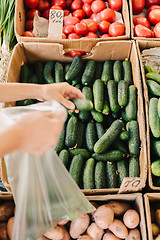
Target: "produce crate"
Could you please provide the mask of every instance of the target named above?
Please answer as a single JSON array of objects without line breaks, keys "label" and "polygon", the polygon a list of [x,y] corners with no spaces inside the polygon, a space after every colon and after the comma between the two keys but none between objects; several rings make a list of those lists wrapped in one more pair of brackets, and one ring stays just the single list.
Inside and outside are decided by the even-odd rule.
[{"label": "produce crate", "polygon": [[[64,47],[65,51],[76,50],[83,50],[89,52],[92,48],[97,42],[102,41],[100,38],[96,39],[77,39],[71,40],[67,39],[55,40],[57,39],[39,38],[21,37],[21,36],[25,30],[25,12],[24,1],[20,0],[16,0],[15,19],[15,32],[17,39],[18,42],[51,42],[60,43],[64,45]],[[104,40],[118,40],[129,39],[130,37],[130,30],[129,15],[128,4],[126,0],[123,0],[122,9],[122,15],[125,26],[125,34],[126,35],[113,38],[108,38],[102,39]]]},{"label": "produce crate", "polygon": [[[126,178],[124,182],[120,188],[116,188],[92,189],[93,190],[88,189],[82,190],[85,194],[103,193],[124,192],[132,192],[139,191],[145,187],[146,178],[147,174],[147,153],[146,146],[145,123],[143,104],[142,89],[139,68],[139,63],[137,55],[135,43],[132,41],[108,41],[106,42],[99,42],[92,50],[89,56],[84,56],[84,59],[88,60],[92,59],[96,61],[113,60],[123,60],[127,58],[131,61],[133,76],[133,81],[138,90],[137,92],[138,98],[137,97],[138,106],[138,110],[137,112],[140,136],[141,145],[140,146],[140,155],[139,159],[140,169],[140,178]],[[63,55],[63,45],[54,43],[55,44],[49,43],[28,43],[20,43],[15,47],[10,64],[8,74],[7,82],[18,82],[21,68],[22,62],[33,62],[37,60],[41,60],[45,61],[50,60],[56,60],[64,62],[71,61],[72,59]],[[2,161],[2,166],[4,170],[2,177],[4,184],[7,183],[4,161]],[[5,187],[9,190],[8,186]],[[9,106],[10,104],[6,105]]]},{"label": "produce crate", "polygon": [[148,108],[149,104],[148,89],[146,84],[145,73],[144,67],[142,62],[141,53],[144,49],[147,49],[155,47],[160,47],[160,42],[158,41],[144,41],[140,40],[136,42],[137,46],[137,49],[140,62],[141,71],[142,77],[143,87],[145,107],[146,123],[146,128],[147,146],[147,150],[148,168],[148,178],[149,186],[152,190],[156,190],[160,191],[160,187],[158,187],[154,186],[152,177],[151,168],[151,155],[152,153],[150,151],[150,135],[149,118],[149,113]]}]

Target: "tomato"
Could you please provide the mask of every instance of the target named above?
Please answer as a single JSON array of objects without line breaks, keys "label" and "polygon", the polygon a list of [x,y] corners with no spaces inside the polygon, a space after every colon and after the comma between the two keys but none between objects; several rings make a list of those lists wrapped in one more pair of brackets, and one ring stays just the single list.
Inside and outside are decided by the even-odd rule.
[{"label": "tomato", "polygon": [[64,26],[70,25],[74,25],[80,22],[80,20],[78,18],[70,16],[69,16],[65,18],[64,21]]},{"label": "tomato", "polygon": [[40,17],[40,11],[37,9],[32,9],[28,11],[27,12],[27,16],[26,14],[27,19],[29,19],[33,20],[34,18],[34,14],[37,13]]},{"label": "tomato", "polygon": [[63,33],[65,33],[67,35],[74,32],[74,25],[67,25],[69,26],[65,26],[63,29]]},{"label": "tomato", "polygon": [[39,0],[38,4],[38,8],[41,12],[42,11],[46,10],[50,8],[50,3],[46,0]]},{"label": "tomato", "polygon": [[91,9],[94,13],[98,13],[105,9],[106,7],[105,3],[103,1],[99,0],[94,0],[96,1],[93,1],[91,5]]},{"label": "tomato", "polygon": [[26,22],[25,27],[27,31],[32,30],[33,30],[33,20],[29,20],[27,21]]},{"label": "tomato", "polygon": [[154,31],[154,33],[156,38],[160,38],[160,22],[156,24],[153,31]]},{"label": "tomato", "polygon": [[64,1],[66,2],[66,8],[70,8],[72,1],[73,0],[68,0]]},{"label": "tomato", "polygon": [[150,12],[151,11],[154,9],[160,9],[160,6],[158,5],[153,5],[149,7],[147,11],[147,17]]},{"label": "tomato", "polygon": [[62,10],[64,11],[64,17],[69,15],[70,13],[70,11],[66,9]]},{"label": "tomato", "polygon": [[122,0],[109,0],[109,7],[114,10],[117,11],[121,10],[122,6]]},{"label": "tomato", "polygon": [[52,5],[60,6],[63,10],[66,6],[65,0],[52,0],[51,5],[54,6]]},{"label": "tomato", "polygon": [[62,33],[62,39],[67,39],[67,38],[66,34]]},{"label": "tomato", "polygon": [[151,26],[147,18],[140,16],[139,17],[135,17],[133,20],[133,22],[134,26],[140,24],[150,29],[151,27]]},{"label": "tomato", "polygon": [[154,25],[156,25],[159,21],[160,23],[160,9],[154,9],[151,11],[150,12],[148,16],[148,18],[151,24]]},{"label": "tomato", "polygon": [[134,28],[134,33],[136,37],[143,37],[150,38],[154,37],[154,33],[149,29],[144,26],[139,24],[140,25],[136,25]]},{"label": "tomato", "polygon": [[63,10],[60,6],[54,5],[49,9],[62,10]]},{"label": "tomato", "polygon": [[96,33],[98,29],[98,25],[94,20],[90,19],[85,19],[81,20],[81,22],[85,22],[86,23],[88,27],[88,31],[91,32],[92,32]]},{"label": "tomato", "polygon": [[48,9],[44,11],[42,16],[47,19],[49,19],[49,17],[50,9]]},{"label": "tomato", "polygon": [[100,22],[104,20],[111,22],[114,22],[116,15],[114,11],[110,8],[106,8],[108,9],[104,9],[104,10],[100,12],[99,16],[99,20]]},{"label": "tomato", "polygon": [[97,34],[96,34],[93,32],[89,32],[84,36],[87,38],[98,38]]},{"label": "tomato", "polygon": [[74,26],[74,32],[80,35],[84,35],[87,34],[88,30],[88,27],[86,23],[82,22],[78,23]]},{"label": "tomato", "polygon": [[96,16],[99,14],[93,13],[92,14],[90,17],[90,19],[94,20],[95,22],[99,22],[99,16]]},{"label": "tomato", "polygon": [[132,0],[132,4],[133,14],[138,14],[142,12],[145,6],[145,0]]},{"label": "tomato", "polygon": [[116,22],[112,23],[109,27],[109,34],[111,37],[115,37],[124,35],[125,33],[125,28],[124,24],[123,24],[119,22]]},{"label": "tomato", "polygon": [[26,31],[21,35],[24,37],[35,37],[35,35],[31,32],[33,31]]},{"label": "tomato", "polygon": [[84,11],[87,17],[90,17],[92,14],[93,13],[91,9],[91,5],[87,3],[84,3],[82,7],[82,8]]},{"label": "tomato", "polygon": [[108,34],[104,34],[99,37],[101,38],[105,38],[112,37]]},{"label": "tomato", "polygon": [[95,0],[82,0],[83,3],[87,3],[90,4]]},{"label": "tomato", "polygon": [[101,21],[98,26],[101,33],[107,33],[109,29],[110,23],[109,22],[104,20],[105,21]]},{"label": "tomato", "polygon": [[72,33],[68,35],[68,39],[79,39],[81,37],[76,33]]},{"label": "tomato", "polygon": [[77,50],[73,51],[73,50],[69,52],[68,52],[71,57],[80,56],[85,53],[87,52],[83,51],[75,51]]},{"label": "tomato", "polygon": [[78,9],[81,9],[83,4],[82,0],[74,0],[71,5],[71,7],[70,7],[72,11],[74,11]]},{"label": "tomato", "polygon": [[38,0],[25,0],[25,6],[29,8],[36,8],[38,4]]},{"label": "tomato", "polygon": [[160,1],[158,0],[146,0],[146,6],[147,8],[153,5],[158,5],[159,4],[160,6]]},{"label": "tomato", "polygon": [[85,17],[85,13],[83,9],[79,9],[75,10],[72,14],[73,16],[79,18],[79,19],[83,19]]}]

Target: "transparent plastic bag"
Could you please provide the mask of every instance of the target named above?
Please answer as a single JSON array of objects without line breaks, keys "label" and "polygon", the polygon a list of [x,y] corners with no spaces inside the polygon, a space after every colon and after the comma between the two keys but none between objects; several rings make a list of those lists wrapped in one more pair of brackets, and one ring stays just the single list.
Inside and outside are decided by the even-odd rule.
[{"label": "transparent plastic bag", "polygon": [[[68,220],[72,220],[77,218],[80,212],[92,212],[93,207],[78,187],[66,169],[53,148],[52,148],[41,156],[35,156],[30,154],[19,152],[15,152],[12,154],[5,156],[5,160],[8,178],[16,205],[16,212],[12,240],[32,240],[36,239],[47,231],[51,226],[55,226],[58,222],[65,219]],[[34,111],[51,111],[55,112],[60,111],[63,107],[58,103],[54,101],[49,101],[51,102],[40,103],[24,107],[18,107],[3,109],[0,115],[0,132],[17,121],[24,113]]]}]

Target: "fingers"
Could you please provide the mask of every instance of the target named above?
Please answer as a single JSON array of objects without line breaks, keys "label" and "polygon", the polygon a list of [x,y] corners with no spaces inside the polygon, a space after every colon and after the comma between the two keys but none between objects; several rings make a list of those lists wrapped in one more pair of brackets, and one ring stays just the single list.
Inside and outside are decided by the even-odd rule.
[{"label": "fingers", "polygon": [[61,100],[61,104],[62,104],[67,108],[71,110],[74,110],[75,108],[75,107],[74,103],[69,100],[65,98],[62,98]]},{"label": "fingers", "polygon": [[78,89],[70,85],[67,85],[67,87],[65,93],[66,96],[64,97],[68,97],[72,99],[73,98],[78,98],[85,99],[85,98],[82,92]]}]

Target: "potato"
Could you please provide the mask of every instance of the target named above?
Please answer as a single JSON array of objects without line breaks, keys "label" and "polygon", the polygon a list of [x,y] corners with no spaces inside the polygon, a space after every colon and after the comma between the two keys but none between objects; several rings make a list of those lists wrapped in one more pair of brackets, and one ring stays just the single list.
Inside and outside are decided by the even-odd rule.
[{"label": "potato", "polygon": [[97,203],[93,202],[90,202],[95,208],[96,209],[88,214],[91,215],[91,220],[94,221],[94,214],[97,208],[99,207]]},{"label": "potato", "polygon": [[63,240],[70,240],[70,236],[66,228],[64,227],[66,226],[61,226],[62,230],[63,228],[63,233],[64,235]]},{"label": "potato", "polygon": [[98,227],[96,223],[92,223],[88,228],[87,230],[87,234],[94,240],[101,240],[102,236],[103,236],[104,230]]},{"label": "potato", "polygon": [[82,213],[81,213],[77,219],[72,221],[70,225],[70,229],[69,232],[71,237],[75,239],[76,238],[77,238],[86,231],[87,227],[89,226],[90,220],[89,215],[85,213],[86,214]]},{"label": "potato", "polygon": [[122,222],[122,221],[115,219],[111,225],[109,226],[109,230],[115,235],[120,238],[125,239],[128,235],[128,231],[126,227]]},{"label": "potato", "polygon": [[137,227],[139,223],[140,220],[139,215],[134,209],[131,209],[127,210],[123,216],[123,221],[126,226],[130,229],[133,229]]},{"label": "potato", "polygon": [[104,240],[120,240],[120,238],[119,238],[112,233],[108,232],[104,234],[103,239]]},{"label": "potato", "polygon": [[36,240],[47,240],[49,239],[44,236],[41,236]]},{"label": "potato", "polygon": [[8,221],[8,220],[12,215],[13,217],[14,211],[14,205],[13,201],[7,201],[1,205],[0,206],[0,222],[4,222]]},{"label": "potato", "polygon": [[85,234],[80,236],[79,235],[78,240],[92,240],[92,239],[89,235]]},{"label": "potato", "polygon": [[0,240],[8,240],[7,231],[7,223],[3,223],[5,222],[1,223],[0,224]]},{"label": "potato", "polygon": [[160,240],[160,235],[159,235],[154,239],[156,240]]},{"label": "potato", "polygon": [[93,216],[96,224],[102,229],[106,229],[112,224],[114,217],[114,212],[112,208],[109,205],[105,204],[107,205],[102,205],[99,207],[98,207]]},{"label": "potato", "polygon": [[159,233],[160,231],[160,228],[155,224],[153,223],[151,224],[152,228],[152,233],[155,238]]},{"label": "potato", "polygon": [[121,201],[117,202],[119,201],[111,201],[107,204],[113,209],[115,216],[119,217],[123,215],[127,210],[131,208],[131,207],[127,202]]},{"label": "potato", "polygon": [[14,221],[14,217],[12,217],[8,220],[7,225],[7,232],[10,240],[12,237],[13,227]]},{"label": "potato", "polygon": [[48,230],[44,235],[46,237],[52,240],[62,240],[64,237],[64,233],[63,229],[59,226],[55,226],[57,227],[53,227]]},{"label": "potato", "polygon": [[61,226],[62,226],[68,223],[68,220],[60,220],[62,221],[58,222],[58,225]]},{"label": "potato", "polygon": [[125,240],[141,240],[140,235],[140,234],[139,230],[135,228],[136,229],[133,229],[129,230],[129,233],[126,239],[125,237]]},{"label": "potato", "polygon": [[160,225],[160,209],[157,209],[155,212],[155,218],[156,222],[158,225],[159,227]]}]

